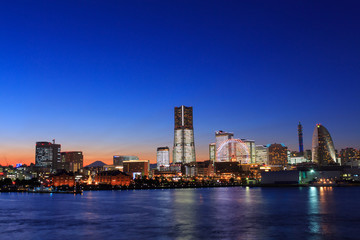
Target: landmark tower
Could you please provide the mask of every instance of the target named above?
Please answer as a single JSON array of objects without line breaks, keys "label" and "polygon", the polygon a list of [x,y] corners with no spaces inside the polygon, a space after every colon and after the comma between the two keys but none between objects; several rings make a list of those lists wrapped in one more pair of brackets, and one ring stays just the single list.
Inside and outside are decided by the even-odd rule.
[{"label": "landmark tower", "polygon": [[175,119],[174,140],[173,159],[173,163],[182,163],[184,164],[194,162],[196,161],[195,150],[194,138],[193,121],[193,111],[192,107],[187,107],[183,105],[179,107],[175,107]]}]

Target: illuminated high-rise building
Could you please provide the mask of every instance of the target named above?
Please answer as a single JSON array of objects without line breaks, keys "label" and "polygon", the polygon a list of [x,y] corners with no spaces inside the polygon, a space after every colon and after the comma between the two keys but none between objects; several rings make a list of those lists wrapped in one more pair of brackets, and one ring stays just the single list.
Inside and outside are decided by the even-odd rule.
[{"label": "illuminated high-rise building", "polygon": [[[236,151],[234,145],[235,144],[230,143],[224,147],[227,147],[223,150],[222,151],[222,157],[220,160],[218,156],[217,157],[217,152],[215,152],[215,160],[216,162],[223,161],[227,162],[231,161],[231,158],[235,156],[236,158]],[[234,138],[234,134],[229,132],[225,132],[221,130],[215,132],[216,144],[216,151],[219,149],[221,145],[229,140]]]},{"label": "illuminated high-rise building", "polygon": [[266,164],[267,166],[269,159],[269,155],[268,148],[266,146],[262,145],[257,145],[256,148],[256,163],[261,164]]},{"label": "illuminated high-rise building", "polygon": [[302,126],[300,122],[299,122],[298,126],[298,130],[299,146],[299,153],[302,155],[304,155],[303,142],[303,137]]},{"label": "illuminated high-rise building", "polygon": [[195,150],[194,138],[193,121],[193,111],[192,107],[187,107],[183,106],[175,107],[175,121],[174,140],[173,159],[173,163],[184,163],[182,164],[194,162],[196,161]]},{"label": "illuminated high-rise building", "polygon": [[288,151],[287,147],[283,144],[279,144],[275,143],[268,146],[269,161],[269,165],[280,165],[284,166],[288,164]]},{"label": "illuminated high-rise building", "polygon": [[255,163],[256,161],[256,147],[255,142],[254,140],[242,139],[241,139],[246,145],[249,152],[248,155],[249,153],[249,163]]},{"label": "illuminated high-rise building", "polygon": [[209,158],[212,165],[215,161],[216,155],[216,143],[210,143],[209,146]]},{"label": "illuminated high-rise building", "polygon": [[64,169],[69,172],[77,172],[83,168],[83,155],[81,151],[70,151],[66,152],[61,152],[61,166],[56,169]]},{"label": "illuminated high-rise building", "polygon": [[61,150],[61,145],[59,144],[55,144],[55,140],[53,140],[53,143],[49,142],[36,142],[35,165],[39,167],[43,167],[48,168],[55,171],[61,162],[61,158],[60,154]]},{"label": "illuminated high-rise building", "polygon": [[326,128],[320,124],[317,124],[314,130],[312,141],[312,158],[313,162],[314,162],[321,166],[327,165],[331,165],[336,163],[336,155],[334,146],[333,141],[330,135],[330,134]]},{"label": "illuminated high-rise building", "polygon": [[169,168],[170,166],[170,156],[169,147],[161,147],[157,148],[157,168],[159,171],[161,167],[165,168]]}]

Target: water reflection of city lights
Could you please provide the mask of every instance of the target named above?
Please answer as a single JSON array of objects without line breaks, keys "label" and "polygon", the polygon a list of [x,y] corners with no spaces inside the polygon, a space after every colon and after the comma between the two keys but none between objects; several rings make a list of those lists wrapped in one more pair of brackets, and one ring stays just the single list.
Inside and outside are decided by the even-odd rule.
[{"label": "water reflection of city lights", "polygon": [[308,210],[309,222],[309,229],[311,233],[318,233],[320,229],[319,220],[317,215],[319,214],[318,196],[318,192],[316,187],[310,187],[309,190],[309,202],[308,200],[309,206]]}]

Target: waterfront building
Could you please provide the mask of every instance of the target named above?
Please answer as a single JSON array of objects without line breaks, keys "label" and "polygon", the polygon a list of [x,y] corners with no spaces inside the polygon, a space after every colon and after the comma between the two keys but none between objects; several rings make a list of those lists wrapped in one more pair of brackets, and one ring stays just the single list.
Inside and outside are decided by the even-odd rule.
[{"label": "waterfront building", "polygon": [[240,172],[240,166],[239,162],[215,162],[214,166],[214,170],[217,176],[218,175],[224,175],[222,174],[229,175],[238,175]]},{"label": "waterfront building", "polygon": [[61,152],[61,161],[58,165],[57,170],[63,169],[69,172],[77,172],[83,168],[83,155],[81,151],[69,151],[67,152]]},{"label": "waterfront building", "polygon": [[61,145],[59,144],[55,144],[55,140],[53,140],[53,143],[49,142],[36,142],[35,159],[35,165],[38,167],[48,168],[52,170],[58,169],[57,168],[61,162],[61,154],[60,156],[61,149]]},{"label": "waterfront building", "polygon": [[269,165],[279,165],[283,166],[287,165],[288,159],[288,153],[287,147],[283,144],[279,144],[275,143],[268,146],[269,160]]},{"label": "waterfront building", "polygon": [[122,172],[117,170],[112,170],[114,171],[108,171],[97,173],[95,176],[95,183],[98,184],[108,184],[114,186],[126,186],[130,185],[132,178],[131,176]]},{"label": "waterfront building", "polygon": [[284,184],[282,185],[291,184],[299,184],[299,171],[293,170],[295,171],[274,171],[262,172],[261,175],[261,184]]},{"label": "waterfront building", "polygon": [[66,185],[70,187],[74,187],[75,185],[75,176],[73,173],[63,172],[63,171],[58,173],[54,175],[53,174],[52,181],[52,185],[55,187],[63,186]]},{"label": "waterfront building", "polygon": [[303,142],[303,134],[302,130],[303,130],[301,123],[299,122],[298,126],[298,130],[299,146],[299,153],[302,155],[304,155]]},{"label": "waterfront building", "polygon": [[114,155],[113,158],[113,165],[118,166],[123,166],[123,162],[125,161],[134,160],[138,160],[140,159],[136,156],[126,155]]},{"label": "waterfront building", "polygon": [[214,165],[213,167],[214,162],[210,160],[205,160],[207,161],[197,162],[196,169],[197,167],[197,176],[203,176],[201,177],[208,176],[213,176],[214,174]]},{"label": "waterfront building", "polygon": [[160,168],[164,169],[168,169],[170,165],[170,156],[169,147],[161,147],[157,148],[157,169],[160,170]]},{"label": "waterfront building", "polygon": [[185,164],[187,163],[196,162],[195,149],[194,137],[193,120],[193,111],[192,107],[187,107],[183,106],[175,107],[175,119],[174,140],[173,159],[173,163],[181,163]]},{"label": "waterfront building", "polygon": [[295,151],[290,151],[292,152],[288,151],[288,153],[290,152],[290,154],[288,154],[288,160],[288,164],[296,165],[297,164],[309,162],[307,158],[305,156],[303,151],[303,153]]},{"label": "waterfront building", "polygon": [[302,163],[305,163],[309,161],[303,156],[290,156],[288,159],[288,164],[292,164],[294,165]]},{"label": "waterfront building", "polygon": [[356,149],[352,148],[344,148],[346,149],[341,149],[340,154],[341,161],[341,165],[344,165],[358,159],[360,157],[359,153]]},{"label": "waterfront building", "polygon": [[269,161],[269,157],[268,148],[266,146],[262,145],[256,145],[255,149],[256,153],[256,158],[255,156],[256,162],[256,163],[261,164],[265,164],[267,165]]},{"label": "waterfront building", "polygon": [[123,164],[123,172],[127,173],[128,174],[134,178],[137,176],[148,176],[149,174],[149,168],[150,168],[149,164],[150,164],[149,160],[130,160],[128,161],[124,161]]},{"label": "waterfront building", "polygon": [[153,178],[156,177],[174,178],[178,177],[182,175],[181,172],[180,170],[180,172],[167,170],[165,171],[160,171],[156,169],[153,169],[152,172],[153,172],[152,174]]},{"label": "waterfront building", "polygon": [[234,134],[229,132],[225,132],[221,130],[215,132],[216,144],[216,151],[215,156],[216,162],[230,162],[234,155],[236,158],[236,150],[233,143],[230,143],[225,146],[226,147],[222,149],[222,155],[221,160],[218,155],[218,151],[222,144],[223,144],[229,140],[234,138]]},{"label": "waterfront building", "polygon": [[336,155],[333,141],[330,135],[330,134],[326,128],[320,124],[317,124],[315,127],[312,140],[312,158],[313,162],[314,162],[320,166],[331,165],[335,164],[336,162]]}]

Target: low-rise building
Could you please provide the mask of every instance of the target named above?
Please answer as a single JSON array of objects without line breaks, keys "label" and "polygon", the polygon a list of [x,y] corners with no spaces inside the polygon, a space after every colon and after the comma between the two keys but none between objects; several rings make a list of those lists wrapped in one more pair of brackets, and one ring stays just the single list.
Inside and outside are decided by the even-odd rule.
[{"label": "low-rise building", "polygon": [[214,168],[216,175],[227,174],[239,174],[240,170],[240,164],[237,162],[216,162],[215,161]]},{"label": "low-rise building", "polygon": [[213,161],[209,160],[201,162],[197,162],[197,166],[196,164],[197,170],[197,176],[213,176],[214,174],[214,170]]},{"label": "low-rise building", "polygon": [[123,166],[123,162],[125,161],[134,160],[138,160],[140,159],[136,156],[126,155],[114,155],[113,158],[113,165],[117,166],[121,166],[121,167]]},{"label": "low-rise building", "polygon": [[261,177],[261,184],[299,184],[299,171],[271,171],[267,172],[262,172]]},{"label": "low-rise building", "polygon": [[72,173],[65,172],[61,172],[52,176],[52,185],[55,187],[63,186],[66,185],[70,187],[74,187],[75,183],[75,175]]},{"label": "low-rise building", "polygon": [[98,173],[95,176],[95,183],[98,184],[108,184],[114,186],[126,186],[130,185],[132,179],[131,175],[130,177],[129,175],[117,170],[112,170],[114,171],[106,171]]},{"label": "low-rise building", "polygon": [[134,178],[138,175],[145,176],[149,176],[149,164],[150,164],[149,160],[130,160],[128,161],[123,161],[123,171],[128,174]]}]

